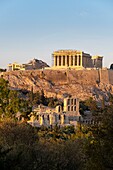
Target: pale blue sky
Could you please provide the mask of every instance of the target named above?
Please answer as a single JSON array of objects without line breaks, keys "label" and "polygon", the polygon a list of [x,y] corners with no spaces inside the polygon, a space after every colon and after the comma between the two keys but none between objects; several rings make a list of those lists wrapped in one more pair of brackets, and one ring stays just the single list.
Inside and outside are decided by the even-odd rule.
[{"label": "pale blue sky", "polygon": [[100,55],[104,56],[104,66],[110,67],[109,66],[113,61],[113,0],[0,0],[0,67],[6,68],[8,63],[17,62],[22,63],[26,63],[30,60],[34,58],[41,59],[51,65],[51,55],[53,51],[61,49],[70,49],[81,50],[88,53],[92,55]]}]

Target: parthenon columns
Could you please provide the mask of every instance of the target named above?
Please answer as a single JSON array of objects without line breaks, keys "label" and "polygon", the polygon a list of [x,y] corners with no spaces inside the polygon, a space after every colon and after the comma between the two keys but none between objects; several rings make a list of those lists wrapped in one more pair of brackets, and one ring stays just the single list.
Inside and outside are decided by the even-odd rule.
[{"label": "parthenon columns", "polygon": [[[80,55],[68,55],[70,56],[64,55],[66,56],[63,55],[61,56],[54,56],[54,64],[55,68],[57,66],[65,66],[63,67],[68,66],[82,66],[82,56]],[[68,58],[69,56],[69,60]]]},{"label": "parthenon columns", "polygon": [[71,56],[69,56],[69,66],[71,66]]},{"label": "parthenon columns", "polygon": [[79,56],[77,54],[77,66],[79,66]]},{"label": "parthenon columns", "polygon": [[73,66],[75,66],[75,56],[73,56]]},{"label": "parthenon columns", "polygon": [[63,56],[61,56],[61,66],[63,66]]},{"label": "parthenon columns", "polygon": [[57,56],[57,66],[59,66],[59,56]]},{"label": "parthenon columns", "polygon": [[65,56],[65,66],[67,66],[67,56]]}]

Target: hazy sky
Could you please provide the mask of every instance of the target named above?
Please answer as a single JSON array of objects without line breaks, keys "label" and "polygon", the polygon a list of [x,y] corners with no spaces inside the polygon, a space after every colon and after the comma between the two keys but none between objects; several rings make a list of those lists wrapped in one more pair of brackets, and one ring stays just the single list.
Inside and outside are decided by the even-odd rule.
[{"label": "hazy sky", "polygon": [[51,55],[53,51],[61,49],[70,49],[81,50],[88,53],[92,55],[100,55],[104,56],[104,66],[110,67],[109,66],[113,61],[113,0],[0,0],[0,67],[6,68],[8,63],[17,62],[22,63],[26,63],[30,60],[34,58],[41,59],[51,65],[52,58]]}]

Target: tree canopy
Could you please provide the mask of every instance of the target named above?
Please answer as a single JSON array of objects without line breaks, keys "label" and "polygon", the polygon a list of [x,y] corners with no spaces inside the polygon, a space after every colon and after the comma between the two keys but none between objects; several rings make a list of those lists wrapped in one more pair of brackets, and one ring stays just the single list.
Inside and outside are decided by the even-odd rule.
[{"label": "tree canopy", "polygon": [[[0,78],[0,169],[5,170],[24,170],[22,169],[31,170],[46,170],[44,169],[53,170],[109,170],[113,170],[113,97],[110,93],[108,105],[103,104],[101,108],[98,107],[96,102],[91,98],[85,102],[81,102],[81,106],[82,114],[85,109],[89,109],[93,114],[94,124],[89,125],[78,123],[77,128],[71,126],[59,128],[57,125],[53,128],[49,128],[45,127],[37,128],[31,126],[24,122],[19,122],[14,119],[15,115],[19,110],[25,117],[30,111],[31,104],[30,100],[25,100],[20,97],[18,92],[10,89],[8,82],[2,78]],[[54,106],[60,102],[56,99],[51,98],[47,99],[42,91],[41,93],[31,94],[30,92],[29,94],[32,98],[32,102],[37,103],[41,103],[49,105]]]}]

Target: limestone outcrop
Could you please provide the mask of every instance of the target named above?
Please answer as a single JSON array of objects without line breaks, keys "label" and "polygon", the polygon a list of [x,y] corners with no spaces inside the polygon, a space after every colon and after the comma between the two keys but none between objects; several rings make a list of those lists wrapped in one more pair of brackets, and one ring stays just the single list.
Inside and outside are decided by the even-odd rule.
[{"label": "limestone outcrop", "polygon": [[110,93],[113,93],[113,71],[105,70],[93,70],[95,69],[89,70],[85,69],[83,70],[79,70],[71,69],[73,70],[68,69],[56,70],[49,69],[45,70],[33,70],[19,71],[15,71],[7,72],[3,73],[3,77],[7,80],[9,81],[10,87],[14,88],[15,89],[20,89],[31,90],[32,87],[34,92],[41,91],[39,90],[43,89],[46,96],[51,97],[55,97],[62,98],[66,96],[67,95],[71,95],[71,96],[80,98],[82,100],[89,99],[87,98],[92,97],[98,101],[104,98],[107,102]]}]

